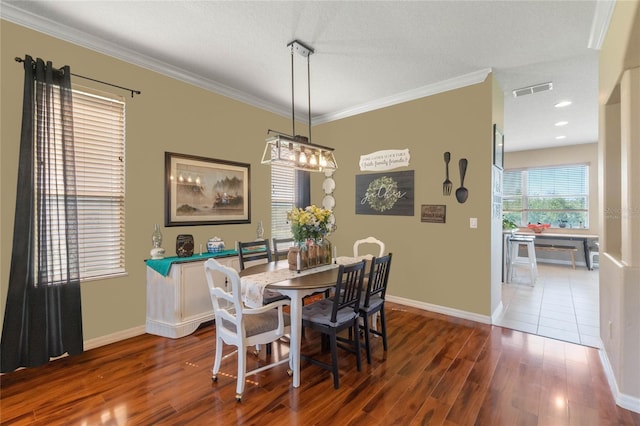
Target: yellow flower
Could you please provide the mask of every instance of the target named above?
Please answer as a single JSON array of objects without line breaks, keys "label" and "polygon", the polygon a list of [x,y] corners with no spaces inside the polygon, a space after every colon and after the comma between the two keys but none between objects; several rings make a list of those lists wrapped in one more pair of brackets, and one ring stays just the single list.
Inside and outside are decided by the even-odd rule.
[{"label": "yellow flower", "polygon": [[332,213],[330,210],[320,208],[312,204],[304,209],[300,208],[295,208],[287,213],[287,219],[291,225],[291,230],[295,241],[300,242],[310,239],[318,241],[329,233],[329,220]]}]

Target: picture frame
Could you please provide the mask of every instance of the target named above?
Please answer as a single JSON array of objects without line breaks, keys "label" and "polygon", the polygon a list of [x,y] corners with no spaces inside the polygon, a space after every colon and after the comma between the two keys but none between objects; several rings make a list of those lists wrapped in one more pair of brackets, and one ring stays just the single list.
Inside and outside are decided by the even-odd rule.
[{"label": "picture frame", "polygon": [[421,205],[421,222],[432,223],[446,223],[446,205]]},{"label": "picture frame", "polygon": [[213,225],[250,223],[250,164],[169,152],[165,152],[165,226]]},{"label": "picture frame", "polygon": [[501,169],[504,169],[504,136],[501,129],[495,124],[493,126],[493,164]]}]

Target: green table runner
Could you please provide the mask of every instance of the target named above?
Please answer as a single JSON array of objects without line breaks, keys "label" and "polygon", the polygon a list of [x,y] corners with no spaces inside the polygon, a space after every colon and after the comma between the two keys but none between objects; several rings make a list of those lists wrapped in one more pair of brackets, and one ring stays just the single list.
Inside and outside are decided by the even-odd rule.
[{"label": "green table runner", "polygon": [[168,275],[172,264],[177,263],[183,263],[204,260],[210,258],[217,258],[222,257],[237,256],[237,250],[224,250],[216,253],[209,253],[197,254],[187,257],[168,257],[161,259],[149,259],[145,260],[146,265],[165,277]]}]

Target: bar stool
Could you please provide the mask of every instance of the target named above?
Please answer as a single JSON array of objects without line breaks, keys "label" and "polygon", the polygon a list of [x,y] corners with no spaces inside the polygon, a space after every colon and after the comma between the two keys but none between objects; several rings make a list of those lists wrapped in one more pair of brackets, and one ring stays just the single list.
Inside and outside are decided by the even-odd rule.
[{"label": "bar stool", "polygon": [[[507,280],[508,283],[512,281],[513,277],[514,265],[519,264],[528,264],[529,268],[531,283],[532,287],[534,285],[538,274],[534,242],[535,240],[535,236],[528,236],[514,235],[509,237],[509,256]],[[518,257],[520,245],[525,245],[527,249],[527,257]]]},{"label": "bar stool", "polygon": [[[594,242],[592,246],[589,247],[589,252],[590,260],[589,265],[590,263],[590,269],[593,270],[594,268],[594,262],[598,264],[598,268],[599,266],[599,242]],[[595,262],[595,257],[598,257],[598,262]]]}]

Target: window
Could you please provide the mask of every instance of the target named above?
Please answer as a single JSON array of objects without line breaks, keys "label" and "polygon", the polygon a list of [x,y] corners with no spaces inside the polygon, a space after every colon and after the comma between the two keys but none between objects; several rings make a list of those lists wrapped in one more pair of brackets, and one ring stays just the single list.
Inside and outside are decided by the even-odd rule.
[{"label": "window", "polygon": [[80,276],[81,281],[125,273],[124,256],[125,149],[125,104],[121,98],[107,94],[73,89],[73,118],[74,132],[78,229]]},{"label": "window", "polygon": [[569,165],[569,166],[538,168],[505,171],[503,179],[503,210],[505,218],[509,219],[522,226],[532,223],[548,223],[557,228],[589,228],[589,165]]},{"label": "window", "polygon": [[296,197],[296,171],[295,169],[275,164],[271,164],[271,185],[272,189],[271,196],[271,232],[273,238],[288,238],[292,237],[290,227],[287,221],[287,211],[291,210],[295,205]]}]

